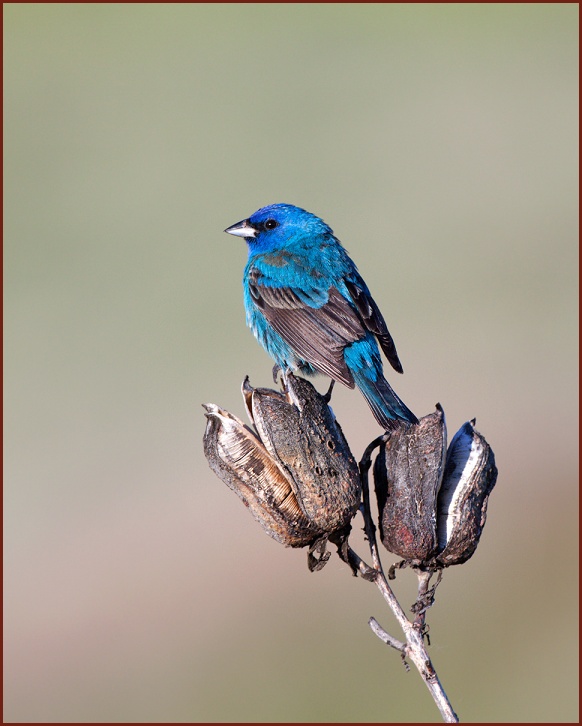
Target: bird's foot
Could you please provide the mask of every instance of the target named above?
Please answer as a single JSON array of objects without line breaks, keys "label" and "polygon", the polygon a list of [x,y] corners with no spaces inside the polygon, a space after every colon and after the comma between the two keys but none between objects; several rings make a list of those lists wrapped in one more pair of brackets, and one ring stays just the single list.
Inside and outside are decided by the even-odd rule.
[{"label": "bird's foot", "polygon": [[284,393],[287,393],[289,389],[288,382],[288,375],[292,375],[292,370],[289,368],[280,366],[276,363],[273,367],[272,372],[274,383],[276,384],[278,383],[279,375],[280,373],[280,382],[281,388]]},{"label": "bird's foot", "polygon": [[272,375],[274,383],[277,384],[278,380],[279,373],[283,374],[283,369],[277,364],[276,363],[273,367],[272,371]]}]

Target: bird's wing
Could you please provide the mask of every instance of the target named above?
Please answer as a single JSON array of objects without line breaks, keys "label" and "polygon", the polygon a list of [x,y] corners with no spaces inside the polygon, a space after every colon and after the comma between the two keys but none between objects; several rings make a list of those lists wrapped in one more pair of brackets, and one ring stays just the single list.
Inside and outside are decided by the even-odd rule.
[{"label": "bird's wing", "polygon": [[267,284],[258,270],[252,268],[249,272],[249,288],[253,300],[271,326],[292,348],[297,355],[312,365],[316,369],[351,388],[355,387],[353,377],[344,360],[343,351],[344,347],[366,336],[366,331],[357,313],[347,300],[333,286],[329,289],[327,302],[320,304],[321,291],[314,292],[314,307],[308,305],[309,293],[304,290],[298,291],[290,287],[275,287]]},{"label": "bird's wing", "polygon": [[380,310],[368,291],[365,285],[358,276],[355,281],[347,280],[345,282],[351,297],[360,315],[365,328],[374,334],[377,338],[383,351],[391,365],[397,372],[402,373],[403,369],[398,356],[395,345]]}]

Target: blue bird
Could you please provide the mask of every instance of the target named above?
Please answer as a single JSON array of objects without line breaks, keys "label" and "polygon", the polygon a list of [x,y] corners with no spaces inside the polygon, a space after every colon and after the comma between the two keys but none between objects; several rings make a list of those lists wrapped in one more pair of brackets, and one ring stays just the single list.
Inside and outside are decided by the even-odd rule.
[{"label": "blue bird", "polygon": [[244,238],[248,246],[248,258],[243,279],[246,320],[254,335],[283,371],[290,369],[309,375],[319,372],[351,388],[358,387],[367,401],[378,423],[385,429],[390,428],[395,418],[417,424],[417,419],[396,394],[384,377],[378,342],[392,367],[401,374],[403,370],[392,338],[380,311],[355,265],[329,226],[317,216],[290,204],[274,204],[259,209],[248,218],[227,228],[224,232]]}]

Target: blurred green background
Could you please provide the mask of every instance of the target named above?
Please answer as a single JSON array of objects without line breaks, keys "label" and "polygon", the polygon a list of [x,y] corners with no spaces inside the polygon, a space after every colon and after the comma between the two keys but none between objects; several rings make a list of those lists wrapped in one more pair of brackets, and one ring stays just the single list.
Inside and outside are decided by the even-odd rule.
[{"label": "blurred green background", "polygon": [[[238,500],[210,471],[202,454],[203,402],[213,401],[243,417],[240,382],[248,372],[254,385],[270,385],[271,362],[245,327],[241,287],[246,245],[221,231],[266,203],[284,201],[301,205],[326,219],[357,262],[395,337],[406,375],[389,377],[398,393],[419,416],[431,412],[438,400],[446,410],[450,438],[472,416],[495,450],[500,473],[480,547],[470,562],[447,572],[429,616],[433,662],[462,721],[577,721],[577,376],[578,4],[17,4],[4,6],[5,194],[5,721],[438,721],[438,712],[415,671],[406,674],[397,654],[381,645],[366,625],[372,614],[398,638],[398,628],[373,585],[352,577],[335,557],[321,573],[308,573],[305,552],[285,549],[264,535]],[[335,387],[334,408],[357,458],[379,430],[360,395]],[[414,601],[413,574],[404,570],[394,585],[406,608]]]}]

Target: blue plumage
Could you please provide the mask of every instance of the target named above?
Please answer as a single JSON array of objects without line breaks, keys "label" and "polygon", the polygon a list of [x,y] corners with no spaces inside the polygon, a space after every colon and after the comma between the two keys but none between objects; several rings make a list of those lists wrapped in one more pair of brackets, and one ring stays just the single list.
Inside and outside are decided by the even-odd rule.
[{"label": "blue plumage", "polygon": [[387,429],[396,418],[415,423],[417,418],[396,395],[384,377],[378,343],[396,371],[403,372],[395,346],[382,316],[357,268],[329,226],[313,214],[289,204],[273,204],[259,210],[246,219],[224,230],[246,240],[249,254],[243,277],[244,297],[247,323],[257,339],[281,368],[298,370],[305,374],[323,373],[351,388],[357,386],[367,400],[378,423]]}]

